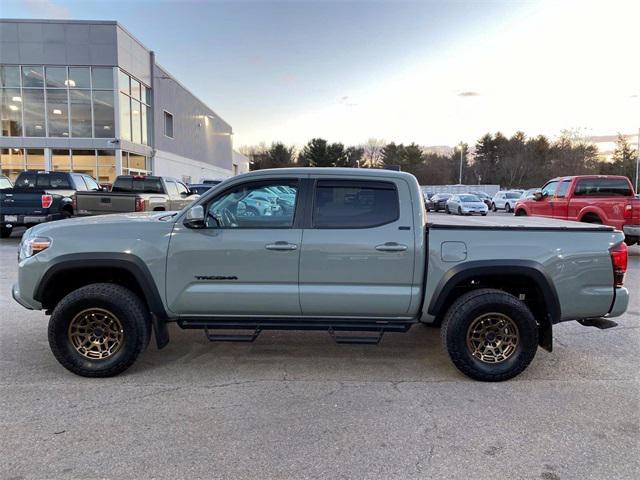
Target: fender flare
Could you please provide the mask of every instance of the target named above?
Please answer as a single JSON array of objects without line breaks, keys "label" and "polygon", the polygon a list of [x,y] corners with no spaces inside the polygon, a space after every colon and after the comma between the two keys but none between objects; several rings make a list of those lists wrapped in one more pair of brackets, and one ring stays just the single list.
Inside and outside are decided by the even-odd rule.
[{"label": "fender flare", "polygon": [[110,253],[97,252],[93,253],[80,253],[63,255],[52,260],[51,264],[42,276],[35,289],[33,297],[37,302],[42,302],[47,286],[60,273],[72,270],[91,268],[113,268],[125,270],[133,276],[140,286],[144,296],[143,300],[148,305],[156,338],[156,342],[159,349],[164,347],[169,341],[167,322],[169,318],[154,280],[146,264],[138,257],[130,254],[120,253]]},{"label": "fender flare", "polygon": [[577,218],[578,221],[582,222],[584,217],[589,214],[593,214],[598,216],[604,225],[608,223],[608,218],[603,210],[593,205],[590,205],[585,207],[578,213]]},{"label": "fender flare", "polygon": [[456,286],[465,281],[480,276],[497,276],[504,275],[506,271],[511,275],[523,276],[531,280],[539,290],[542,295],[547,315],[543,318],[538,319],[540,323],[540,335],[539,344],[550,352],[552,348],[552,325],[560,322],[561,316],[561,308],[556,289],[551,279],[547,274],[542,265],[532,260],[506,259],[504,260],[486,260],[466,262],[455,266],[446,271],[438,283],[432,295],[427,311],[430,315],[437,316],[444,313],[446,299]]}]

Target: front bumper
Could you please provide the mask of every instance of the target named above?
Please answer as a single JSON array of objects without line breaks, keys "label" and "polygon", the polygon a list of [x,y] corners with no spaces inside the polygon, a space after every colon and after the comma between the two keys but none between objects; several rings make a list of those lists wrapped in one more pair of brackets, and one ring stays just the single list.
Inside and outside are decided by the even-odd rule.
[{"label": "front bumper", "polygon": [[40,303],[33,300],[29,301],[23,298],[20,294],[19,284],[14,284],[12,288],[12,296],[15,301],[25,308],[31,310],[40,310],[42,307]]},{"label": "front bumper", "polygon": [[4,226],[30,226],[52,221],[60,220],[64,218],[61,212],[56,214],[42,215],[24,215],[20,214],[14,215],[6,214],[0,216],[0,224]]},{"label": "front bumper", "polygon": [[624,225],[623,227],[623,231],[626,236],[629,236],[640,237],[640,225]]},{"label": "front bumper", "polygon": [[609,312],[606,316],[607,318],[620,316],[624,314],[627,309],[629,301],[629,291],[624,287],[620,287],[615,289],[615,297]]}]

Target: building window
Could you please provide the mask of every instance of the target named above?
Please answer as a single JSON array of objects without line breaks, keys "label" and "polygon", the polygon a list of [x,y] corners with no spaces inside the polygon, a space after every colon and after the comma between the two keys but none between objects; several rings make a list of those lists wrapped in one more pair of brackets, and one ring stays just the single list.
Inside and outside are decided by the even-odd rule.
[{"label": "building window", "polygon": [[[19,88],[2,88],[0,92],[0,110],[1,136],[22,136],[22,96]],[[7,66],[2,69],[6,70]]]},{"label": "building window", "polygon": [[86,67],[0,66],[0,116],[2,136],[101,138],[115,138],[114,115],[113,68],[103,67]]},{"label": "building window", "polygon": [[70,98],[71,135],[74,137],[92,137],[92,118],[91,95],[91,90],[70,90],[69,94]]},{"label": "building window", "polygon": [[122,170],[124,175],[151,175],[152,171],[151,161],[150,158],[140,155],[123,151],[122,154]]},{"label": "building window", "polygon": [[68,98],[68,93],[66,89],[47,89],[47,106],[48,128],[48,136],[53,137],[69,137],[69,132]]},{"label": "building window", "polygon": [[148,144],[148,127],[147,120],[149,116],[149,100],[148,89],[139,81],[120,70],[118,72],[118,82],[120,101],[120,124],[121,136],[123,139],[142,144]]},{"label": "building window", "polygon": [[115,150],[97,150],[98,168],[98,177],[96,177],[99,183],[104,184],[112,184],[116,178]]},{"label": "building window", "polygon": [[25,154],[24,149],[18,148],[2,148],[0,151],[0,174],[8,177],[14,182],[19,173],[25,170]]},{"label": "building window", "polygon": [[164,111],[164,132],[165,136],[172,138],[174,138],[173,123],[173,114],[170,113],[166,111]]}]

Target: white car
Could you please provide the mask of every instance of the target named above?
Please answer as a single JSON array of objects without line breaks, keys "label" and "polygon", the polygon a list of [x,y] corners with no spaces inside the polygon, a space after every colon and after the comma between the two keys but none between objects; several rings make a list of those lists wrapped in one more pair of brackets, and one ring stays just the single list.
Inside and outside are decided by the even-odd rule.
[{"label": "white car", "polygon": [[522,192],[510,191],[501,191],[496,193],[492,199],[491,206],[491,210],[495,212],[498,210],[504,210],[507,212],[512,212],[514,207],[516,203],[520,197]]},{"label": "white car", "polygon": [[445,209],[447,214],[470,215],[476,213],[486,217],[488,211],[488,207],[482,200],[475,195],[469,194],[454,194],[447,201]]}]

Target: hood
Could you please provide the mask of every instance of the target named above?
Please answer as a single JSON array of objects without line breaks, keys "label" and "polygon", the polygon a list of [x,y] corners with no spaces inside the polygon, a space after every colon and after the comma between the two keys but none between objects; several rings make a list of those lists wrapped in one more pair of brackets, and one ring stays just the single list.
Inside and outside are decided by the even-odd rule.
[{"label": "hood", "polygon": [[176,212],[161,211],[163,212],[137,212],[81,217],[77,217],[58,221],[43,223],[28,229],[35,234],[42,234],[47,231],[60,228],[71,227],[77,227],[119,224],[126,225],[145,223],[165,222],[170,223]]},{"label": "hood", "polygon": [[459,203],[463,204],[461,205],[472,207],[477,207],[486,206],[486,205],[483,201],[479,201],[477,202],[475,201],[471,202],[467,202],[463,201]]}]

